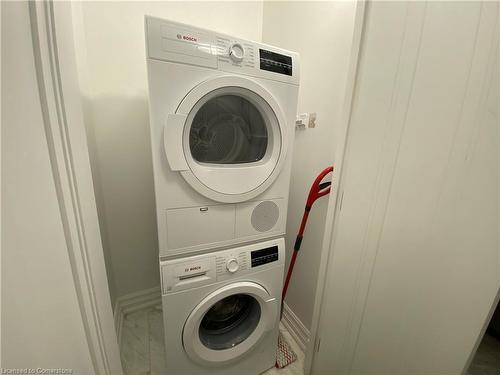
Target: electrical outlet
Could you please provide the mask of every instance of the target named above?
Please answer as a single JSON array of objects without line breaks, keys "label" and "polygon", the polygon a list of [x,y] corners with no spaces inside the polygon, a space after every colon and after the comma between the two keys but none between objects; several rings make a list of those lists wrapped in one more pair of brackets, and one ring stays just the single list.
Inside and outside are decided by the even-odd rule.
[{"label": "electrical outlet", "polygon": [[317,117],[316,113],[310,113],[309,116],[308,123],[308,127],[311,128],[315,128],[316,126],[316,117]]},{"label": "electrical outlet", "polygon": [[307,128],[315,128],[316,126],[316,113],[303,113],[298,115],[297,114],[296,123],[296,130],[304,130]]},{"label": "electrical outlet", "polygon": [[296,120],[296,130],[305,130],[309,123],[309,115],[308,113],[305,113],[297,115]]}]

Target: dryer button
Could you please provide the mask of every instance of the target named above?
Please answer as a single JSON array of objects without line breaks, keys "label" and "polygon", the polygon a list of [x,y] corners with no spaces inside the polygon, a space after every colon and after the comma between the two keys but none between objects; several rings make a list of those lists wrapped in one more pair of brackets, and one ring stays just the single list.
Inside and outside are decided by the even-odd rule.
[{"label": "dryer button", "polygon": [[243,61],[244,56],[245,52],[243,46],[239,43],[233,43],[229,48],[229,57],[235,62],[239,62]]}]

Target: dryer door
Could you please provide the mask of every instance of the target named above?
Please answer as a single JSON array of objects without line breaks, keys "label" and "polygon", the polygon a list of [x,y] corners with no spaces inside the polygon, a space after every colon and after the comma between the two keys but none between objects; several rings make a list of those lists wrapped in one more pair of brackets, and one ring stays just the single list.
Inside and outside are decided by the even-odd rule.
[{"label": "dryer door", "polygon": [[268,331],[274,328],[277,322],[278,308],[278,302],[275,298],[271,298],[267,291],[260,285],[250,282],[238,282],[226,286],[210,294],[192,311],[185,324],[183,331],[183,342],[184,348],[191,359],[203,365],[215,365],[228,363],[241,357],[253,348]]},{"label": "dryer door", "polygon": [[282,169],[287,149],[287,130],[284,117],[276,101],[268,91],[254,81],[242,77],[222,76],[202,83],[189,92],[179,106],[175,114],[169,115],[165,126],[164,137],[165,151],[171,169],[180,171],[185,180],[197,191],[207,197],[216,201],[231,203],[244,201],[253,198],[265,190],[276,178]]}]

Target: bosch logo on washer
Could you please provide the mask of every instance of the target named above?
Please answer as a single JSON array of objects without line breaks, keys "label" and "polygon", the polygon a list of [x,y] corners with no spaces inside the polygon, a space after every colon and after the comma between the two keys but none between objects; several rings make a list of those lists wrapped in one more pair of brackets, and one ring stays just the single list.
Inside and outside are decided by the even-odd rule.
[{"label": "bosch logo on washer", "polygon": [[208,270],[212,267],[215,259],[209,258],[194,259],[189,262],[183,262],[179,264],[175,267],[175,271],[174,276],[180,280],[184,280],[195,277],[201,275],[206,274]]},{"label": "bosch logo on washer", "polygon": [[196,274],[200,272],[203,272],[206,267],[205,267],[201,264],[195,264],[197,265],[192,265],[184,266],[182,274],[185,276],[188,275],[192,274]]},{"label": "bosch logo on washer", "polygon": [[185,272],[199,271],[203,268],[200,266],[195,266],[193,267],[185,268]]}]

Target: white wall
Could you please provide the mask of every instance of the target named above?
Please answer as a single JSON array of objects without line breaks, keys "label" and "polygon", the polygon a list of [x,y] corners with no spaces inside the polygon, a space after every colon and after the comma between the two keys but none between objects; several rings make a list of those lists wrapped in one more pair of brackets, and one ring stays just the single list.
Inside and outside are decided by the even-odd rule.
[{"label": "white wall", "polygon": [[74,374],[90,374],[94,372],[82,320],[69,259],[49,156],[36,78],[28,6],[28,2],[2,2],[1,34],[2,38],[2,85],[1,89],[2,123],[2,240],[2,314],[1,318],[2,368],[72,368]]},{"label": "white wall", "polygon": [[112,302],[119,296],[159,285],[157,232],[156,225],[147,102],[147,84],[144,41],[143,18],[146,14],[191,24],[254,40],[261,40],[263,2],[74,2],[73,7],[75,40],[78,57],[80,80],[84,98],[84,112],[88,129],[89,142],[95,188]]},{"label": "white wall", "polygon": [[[291,254],[311,183],[319,172],[333,163],[337,134],[345,91],[354,21],[354,2],[264,2],[263,42],[299,52],[301,59],[301,76],[298,108],[298,112],[317,112],[317,128],[296,132],[291,180],[286,241],[288,258]],[[311,325],[317,277],[321,252],[327,204],[327,196],[316,202],[311,213],[286,300],[287,303],[308,329]]]}]

